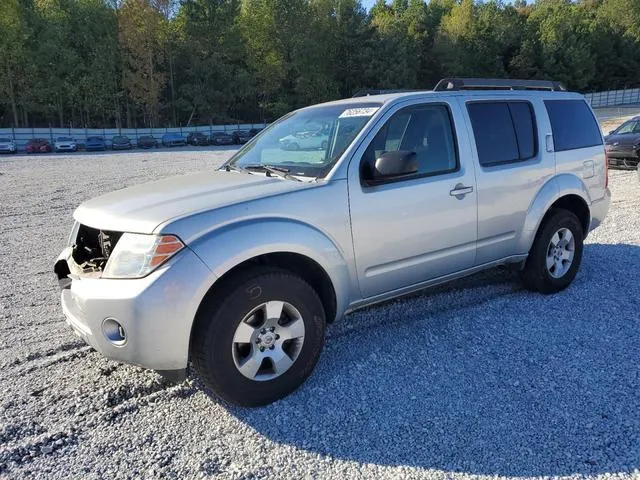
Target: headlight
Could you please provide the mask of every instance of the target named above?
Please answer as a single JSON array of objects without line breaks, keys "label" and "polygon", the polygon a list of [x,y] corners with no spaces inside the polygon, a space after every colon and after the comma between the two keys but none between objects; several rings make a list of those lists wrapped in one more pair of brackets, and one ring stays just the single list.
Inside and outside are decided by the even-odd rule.
[{"label": "headlight", "polygon": [[182,249],[184,245],[178,237],[171,235],[153,235],[124,233],[116,244],[103,272],[102,278],[142,278],[150,273]]}]

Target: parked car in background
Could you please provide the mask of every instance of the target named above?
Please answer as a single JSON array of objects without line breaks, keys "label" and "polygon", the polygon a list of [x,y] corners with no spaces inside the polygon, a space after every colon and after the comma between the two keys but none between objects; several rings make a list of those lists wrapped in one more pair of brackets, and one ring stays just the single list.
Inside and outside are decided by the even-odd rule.
[{"label": "parked car in background", "polygon": [[235,143],[233,136],[225,132],[213,132],[210,137],[210,145],[231,145]]},{"label": "parked car in background", "polygon": [[92,136],[87,138],[85,145],[85,149],[88,151],[102,151],[106,150],[106,144],[104,138],[100,136]]},{"label": "parked car in background", "polygon": [[26,145],[25,149],[27,153],[46,153],[52,151],[52,147],[48,140],[40,138],[36,138],[28,141]]},{"label": "parked car in background", "polygon": [[265,129],[261,127],[259,128],[251,128],[249,131],[249,133],[253,136],[255,136],[261,132],[261,131]]},{"label": "parked car in background", "polygon": [[54,143],[54,152],[74,152],[78,150],[77,144],[73,138],[69,137],[57,137]]},{"label": "parked car in background", "polygon": [[157,141],[154,137],[149,135],[150,136],[142,136],[138,138],[137,142],[137,146],[140,148],[146,149],[153,148],[158,146],[158,142]]},{"label": "parked car in background", "polygon": [[0,138],[0,153],[17,153],[17,147],[16,143],[12,140],[8,138]]},{"label": "parked car in background", "polygon": [[239,144],[243,144],[249,141],[253,136],[248,130],[237,130],[232,133],[232,137],[234,141],[234,143]]},{"label": "parked car in background", "polygon": [[187,145],[185,137],[178,133],[168,133],[162,136],[162,145],[168,147],[183,146]]},{"label": "parked car in background", "polygon": [[187,143],[194,146],[204,146],[208,145],[208,139],[206,135],[200,132],[192,132],[187,135]]},{"label": "parked car in background", "polygon": [[114,136],[112,139],[112,149],[115,150],[121,150],[130,149],[132,148],[132,144],[130,140],[127,136]]},{"label": "parked car in background", "polygon": [[328,145],[328,134],[324,133],[320,130],[312,131],[305,131],[285,136],[279,140],[280,148],[287,150],[303,150],[326,149]]},{"label": "parked car in background", "polygon": [[[445,79],[431,91],[409,92],[342,100],[304,108],[281,118],[217,170],[171,178],[115,191],[87,201],[75,210],[72,231],[54,269],[61,287],[61,307],[71,328],[97,351],[117,361],[152,368],[174,379],[183,379],[191,362],[207,386],[227,401],[247,406],[266,405],[292,392],[311,374],[323,348],[326,325],[353,310],[501,265],[512,265],[520,274],[525,289],[551,295],[569,287],[581,266],[584,238],[604,220],[611,202],[603,137],[593,112],[582,94],[567,92],[558,82],[502,79]],[[281,152],[278,140],[320,121],[330,126],[329,150]],[[603,274],[594,266],[581,280],[597,291]],[[369,367],[384,370],[388,364],[374,360]],[[377,325],[375,335],[386,334]]]},{"label": "parked car in background", "polygon": [[625,122],[617,128],[609,132],[605,139],[605,146],[608,158],[608,162],[610,166],[632,169],[638,167],[640,156],[640,116],[637,116]]}]

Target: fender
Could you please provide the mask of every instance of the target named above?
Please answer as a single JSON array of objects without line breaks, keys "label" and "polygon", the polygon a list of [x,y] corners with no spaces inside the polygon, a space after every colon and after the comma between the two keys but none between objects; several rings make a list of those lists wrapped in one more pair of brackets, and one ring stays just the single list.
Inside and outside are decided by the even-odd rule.
[{"label": "fender", "polygon": [[569,173],[564,173],[555,176],[550,179],[541,187],[529,208],[526,215],[523,229],[518,244],[518,252],[524,253],[529,252],[534,240],[536,234],[545,215],[552,205],[560,198],[567,195],[576,195],[583,199],[589,208],[592,203],[588,190],[580,178],[573,174]]},{"label": "fender", "polygon": [[310,258],[323,268],[332,282],[336,297],[337,316],[340,317],[346,309],[352,295],[352,282],[349,272],[347,255],[325,234],[313,226],[297,220],[282,218],[268,218],[254,219],[236,222],[210,232],[193,242],[190,247],[214,274],[215,278],[219,279],[236,266],[257,256],[272,253],[295,253]]}]

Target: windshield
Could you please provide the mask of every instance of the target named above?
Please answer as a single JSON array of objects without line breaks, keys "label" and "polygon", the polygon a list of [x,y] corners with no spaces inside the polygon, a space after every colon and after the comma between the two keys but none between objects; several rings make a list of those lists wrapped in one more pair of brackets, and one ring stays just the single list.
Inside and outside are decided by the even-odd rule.
[{"label": "windshield", "polygon": [[102,141],[102,137],[90,137],[86,140],[89,141],[96,141],[100,142]]},{"label": "windshield", "polygon": [[72,138],[66,137],[58,137],[57,141],[61,142],[65,142],[72,141]]},{"label": "windshield", "polygon": [[638,133],[640,133],[640,121],[633,120],[624,123],[614,131],[614,134]]},{"label": "windshield", "polygon": [[231,159],[228,164],[240,168],[263,165],[273,166],[285,169],[292,175],[321,177],[327,174],[333,165],[375,112],[380,108],[381,103],[356,103],[348,104],[318,106],[297,111],[284,116],[266,129]]}]

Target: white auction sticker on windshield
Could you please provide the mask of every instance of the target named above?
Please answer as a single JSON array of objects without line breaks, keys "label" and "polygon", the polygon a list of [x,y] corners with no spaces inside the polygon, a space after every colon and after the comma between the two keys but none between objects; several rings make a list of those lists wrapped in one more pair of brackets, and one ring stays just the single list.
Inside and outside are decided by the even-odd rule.
[{"label": "white auction sticker on windshield", "polygon": [[365,107],[361,108],[353,108],[347,109],[340,114],[339,118],[371,116],[380,108],[378,107]]}]

